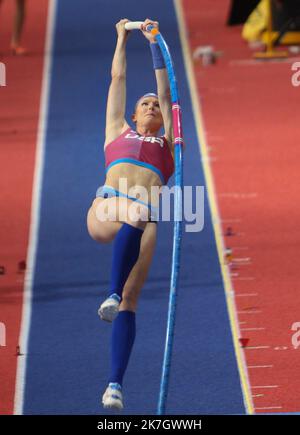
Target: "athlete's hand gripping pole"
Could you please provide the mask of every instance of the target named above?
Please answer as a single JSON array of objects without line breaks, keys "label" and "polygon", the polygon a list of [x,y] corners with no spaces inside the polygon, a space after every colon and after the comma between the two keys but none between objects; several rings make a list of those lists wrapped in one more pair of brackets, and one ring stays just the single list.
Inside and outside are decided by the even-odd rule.
[{"label": "athlete's hand gripping pole", "polygon": [[[125,24],[125,29],[128,30],[142,30],[142,27],[144,23],[143,21],[130,21]],[[149,24],[146,28],[147,31],[152,31],[152,29],[156,29],[157,31],[153,33],[154,35],[157,33],[159,33],[157,29],[153,26]]]}]

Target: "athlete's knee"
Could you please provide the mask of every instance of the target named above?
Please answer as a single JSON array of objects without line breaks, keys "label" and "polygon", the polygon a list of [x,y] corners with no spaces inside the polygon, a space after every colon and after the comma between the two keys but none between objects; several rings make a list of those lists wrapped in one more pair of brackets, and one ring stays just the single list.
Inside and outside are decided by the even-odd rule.
[{"label": "athlete's knee", "polygon": [[109,243],[113,240],[113,236],[105,234],[96,230],[96,231],[92,229],[90,230],[88,229],[89,234],[93,240],[97,241],[95,242],[106,244],[104,243]]},{"label": "athlete's knee", "polygon": [[113,225],[109,225],[109,223],[102,223],[98,221],[94,214],[94,212],[92,208],[88,211],[87,220],[87,227],[89,235],[96,241],[100,243],[108,243],[112,241],[118,228],[113,227]]},{"label": "athlete's knee", "polygon": [[125,285],[122,296],[122,308],[131,311],[136,311],[138,300],[139,294],[139,290],[138,288],[130,287],[126,287]]}]

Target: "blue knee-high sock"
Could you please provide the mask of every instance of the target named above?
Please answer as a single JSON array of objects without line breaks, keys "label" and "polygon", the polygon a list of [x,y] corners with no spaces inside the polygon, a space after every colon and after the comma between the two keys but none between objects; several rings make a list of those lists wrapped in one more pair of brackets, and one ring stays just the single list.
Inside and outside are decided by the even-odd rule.
[{"label": "blue knee-high sock", "polygon": [[136,330],[135,317],[135,313],[130,311],[120,311],[117,318],[113,321],[112,330],[111,353],[111,369],[109,381],[114,383],[116,382],[122,385],[123,377],[126,370],[129,359],[134,342]]},{"label": "blue knee-high sock", "polygon": [[112,263],[110,294],[116,293],[122,299],[122,291],[127,279],[139,256],[141,240],[143,230],[132,226],[126,223],[124,223],[117,234],[114,241]]}]

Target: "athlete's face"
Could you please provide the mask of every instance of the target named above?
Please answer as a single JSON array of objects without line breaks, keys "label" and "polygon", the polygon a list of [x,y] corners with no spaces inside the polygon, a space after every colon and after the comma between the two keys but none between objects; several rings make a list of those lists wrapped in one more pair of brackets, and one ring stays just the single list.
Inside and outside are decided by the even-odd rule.
[{"label": "athlete's face", "polygon": [[149,127],[155,129],[160,129],[163,124],[163,120],[160,108],[158,99],[155,97],[146,97],[138,101],[135,112],[133,116],[133,121],[137,123],[137,125],[141,124]]}]

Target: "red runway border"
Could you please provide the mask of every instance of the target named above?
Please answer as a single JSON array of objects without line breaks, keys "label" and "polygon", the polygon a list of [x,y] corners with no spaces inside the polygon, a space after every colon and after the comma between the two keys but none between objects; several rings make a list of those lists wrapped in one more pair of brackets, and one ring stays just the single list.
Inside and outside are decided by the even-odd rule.
[{"label": "red runway border", "polygon": [[210,158],[224,234],[230,226],[234,235],[225,236],[226,247],[231,248],[233,255],[231,273],[243,341],[253,400],[256,413],[300,412],[300,380],[298,375],[300,368],[300,349],[296,350],[292,344],[292,324],[300,320],[300,306],[298,253],[300,242],[299,218],[300,210],[299,166],[300,152],[297,142],[300,132],[298,108],[299,104],[300,90],[291,85],[291,63],[256,63],[252,61],[252,54],[241,38],[241,27],[230,28],[225,26],[230,2],[222,0],[183,0],[191,50],[204,45],[211,45],[222,54],[216,65],[202,67],[200,61],[195,61],[194,70],[203,113]]},{"label": "red runway border", "polygon": [[17,358],[23,358],[16,355],[16,349],[18,345],[23,297],[24,274],[18,267],[19,262],[26,260],[29,233],[32,189],[34,169],[43,67],[48,0],[33,0],[28,3],[23,42],[28,51],[28,56],[13,57],[9,52],[9,45],[14,2],[4,2],[0,10],[1,32],[0,59],[6,66],[6,87],[0,87],[0,135],[1,139],[0,154],[1,167],[0,184],[2,203],[0,218],[0,239],[1,243],[0,260],[0,265],[5,267],[6,273],[0,276],[0,321],[6,325],[6,347],[0,347],[0,397],[0,414],[12,414],[15,388]]}]

